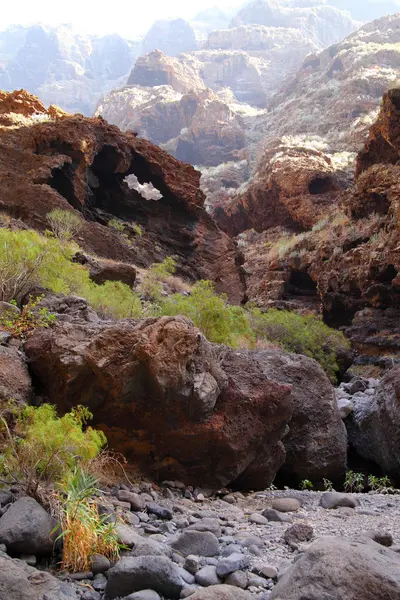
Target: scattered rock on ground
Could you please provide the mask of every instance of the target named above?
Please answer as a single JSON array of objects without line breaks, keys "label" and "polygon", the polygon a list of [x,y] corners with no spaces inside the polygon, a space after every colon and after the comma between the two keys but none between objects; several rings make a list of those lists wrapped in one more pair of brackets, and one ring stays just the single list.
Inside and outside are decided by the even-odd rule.
[{"label": "scattered rock on ground", "polygon": [[273,501],[272,508],[282,513],[295,512],[299,510],[301,506],[300,502],[294,498],[278,498]]}]

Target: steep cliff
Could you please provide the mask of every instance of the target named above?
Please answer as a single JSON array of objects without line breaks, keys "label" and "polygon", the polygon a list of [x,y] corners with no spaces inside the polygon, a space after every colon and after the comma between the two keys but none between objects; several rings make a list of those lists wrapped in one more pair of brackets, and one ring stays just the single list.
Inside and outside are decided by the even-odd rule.
[{"label": "steep cliff", "polygon": [[[122,132],[99,118],[92,119],[64,114],[52,107],[47,111],[35,97],[22,91],[11,94],[2,93],[0,97],[0,211],[30,226],[43,230],[47,227],[46,214],[55,207],[71,206],[86,218],[79,245],[95,255],[144,266],[170,255],[176,255],[180,270],[190,279],[204,278],[214,280],[219,291],[226,291],[234,301],[241,302],[244,291],[239,264],[241,259],[233,241],[219,230],[204,208],[204,196],[199,187],[200,173],[173,158],[146,140]],[[140,184],[152,184],[158,191],[157,199],[147,199],[139,193],[140,187],[130,183],[134,175]],[[132,239],[127,239],[107,224],[114,216],[126,223]],[[131,225],[132,221],[141,226],[146,233],[142,236],[135,236]]]},{"label": "steep cliff", "polygon": [[125,78],[139,53],[137,44],[124,40],[120,35],[93,36],[76,34],[70,26],[61,25],[57,27],[36,25],[31,27],[17,26],[0,33],[0,89],[11,91],[15,89],[24,88],[39,96],[47,103],[57,103],[67,110],[90,115],[102,93],[121,83],[121,78]]},{"label": "steep cliff", "polygon": [[[249,144],[250,163],[255,160],[255,166],[245,189],[241,188],[238,193],[228,189],[226,194],[213,195],[220,225],[228,231],[240,232],[250,227],[262,230],[259,219],[252,219],[252,215],[271,214],[271,172],[275,167],[275,155],[279,157],[278,166],[291,164],[290,172],[305,170],[294,156],[318,156],[328,166],[327,175],[334,170],[334,176],[341,187],[348,187],[352,182],[356,156],[368,136],[369,129],[377,116],[383,93],[397,84],[400,64],[400,14],[380,19],[363,27],[340,43],[332,46],[320,53],[307,57],[297,74],[287,78],[280,90],[269,102],[268,110],[247,122],[246,133]],[[313,206],[321,192],[329,204],[329,192],[334,189],[324,174],[324,170],[315,165],[315,177],[324,180],[312,192],[303,186],[300,203],[312,201]],[[278,187],[274,187],[274,198],[278,194],[280,203],[285,202],[286,193]],[[273,223],[269,216],[269,224],[287,226],[288,222],[272,215]],[[307,228],[311,224],[304,221],[301,209],[294,221]],[[321,212],[316,208],[313,219],[314,224],[319,218]],[[291,173],[285,185],[290,185]],[[296,184],[301,185],[301,177]],[[309,166],[312,172],[312,159]],[[244,209],[248,205],[252,210]]]},{"label": "steep cliff", "polygon": [[[314,226],[305,231],[305,221],[301,233],[290,233],[279,228],[267,230],[258,234],[242,233],[241,244],[244,254],[248,296],[262,306],[273,304],[298,309],[309,307],[322,310],[327,322],[344,327],[359,354],[355,364],[362,368],[387,368],[400,360],[400,283],[398,275],[400,268],[400,245],[398,225],[400,201],[399,175],[400,141],[400,90],[394,89],[385,94],[378,120],[372,127],[364,149],[358,154],[355,185],[343,193],[326,190],[330,201],[325,208],[325,213],[316,214]],[[301,195],[302,206],[307,206],[307,193]],[[294,180],[302,180],[299,172]],[[274,224],[288,225],[282,220]],[[307,168],[303,179],[307,181]]]}]

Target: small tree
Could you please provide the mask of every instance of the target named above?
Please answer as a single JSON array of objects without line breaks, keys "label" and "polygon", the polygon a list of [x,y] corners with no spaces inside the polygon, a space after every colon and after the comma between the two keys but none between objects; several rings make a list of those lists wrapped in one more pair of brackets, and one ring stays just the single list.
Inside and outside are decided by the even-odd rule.
[{"label": "small tree", "polygon": [[81,231],[83,224],[82,219],[77,215],[74,212],[60,209],[54,209],[47,215],[47,219],[52,230],[55,236],[62,241],[70,241]]}]

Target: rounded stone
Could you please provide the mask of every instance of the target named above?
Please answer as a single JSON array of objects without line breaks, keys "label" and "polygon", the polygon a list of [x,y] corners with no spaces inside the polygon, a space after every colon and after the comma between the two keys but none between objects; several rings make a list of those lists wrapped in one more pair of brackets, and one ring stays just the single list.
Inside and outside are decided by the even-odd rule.
[{"label": "rounded stone", "polygon": [[268,519],[264,516],[258,513],[254,513],[250,515],[249,520],[251,522],[260,525],[267,525],[268,523]]},{"label": "rounded stone", "polygon": [[272,508],[282,513],[295,512],[299,510],[301,506],[300,502],[294,498],[277,498],[273,501]]}]

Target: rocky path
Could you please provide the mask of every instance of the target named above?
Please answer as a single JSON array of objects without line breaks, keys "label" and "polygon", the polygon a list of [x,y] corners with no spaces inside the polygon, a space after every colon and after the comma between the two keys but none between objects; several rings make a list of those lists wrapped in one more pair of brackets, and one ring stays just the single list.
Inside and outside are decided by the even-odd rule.
[{"label": "rocky path", "polygon": [[[43,562],[36,542],[38,571],[25,565],[35,563],[35,556],[31,557],[32,538],[45,539],[45,531],[29,531],[22,518],[23,508],[21,500],[11,505],[0,519],[0,542],[4,543],[0,557],[0,600],[44,600],[49,591],[61,599],[99,600],[115,598],[134,600],[152,600],[181,598],[235,600],[280,598],[280,587],[289,585],[287,598],[297,600],[296,594],[290,595],[290,579],[295,577],[301,561],[314,561],[313,552],[317,546],[319,558],[327,552],[329,569],[335,569],[338,560],[344,560],[346,553],[361,553],[363,566],[367,564],[370,553],[372,564],[368,571],[378,568],[378,578],[385,576],[384,570],[392,560],[390,585],[395,585],[393,598],[400,598],[400,495],[342,494],[334,492],[265,491],[251,494],[231,493],[218,497],[207,497],[205,493],[184,488],[181,484],[170,483],[160,488],[146,484],[116,488],[106,493],[103,508],[112,520],[117,519],[120,538],[126,547],[119,562],[113,566],[99,557],[93,562],[93,572],[56,580],[43,571]],[[37,575],[46,576],[39,595],[37,586],[33,591],[15,591],[16,580],[23,581],[29,570],[28,581]],[[34,515],[40,509],[30,505],[31,523],[39,523],[38,528],[50,526]],[[326,576],[333,580],[332,594],[326,598],[336,600],[335,577],[330,571]],[[318,584],[314,593],[309,591],[310,600],[319,600]],[[10,558],[5,552],[22,556],[24,562]],[[369,595],[359,595],[360,600],[369,600]],[[375,565],[384,559],[383,566]],[[16,579],[10,576],[17,570]]]}]

